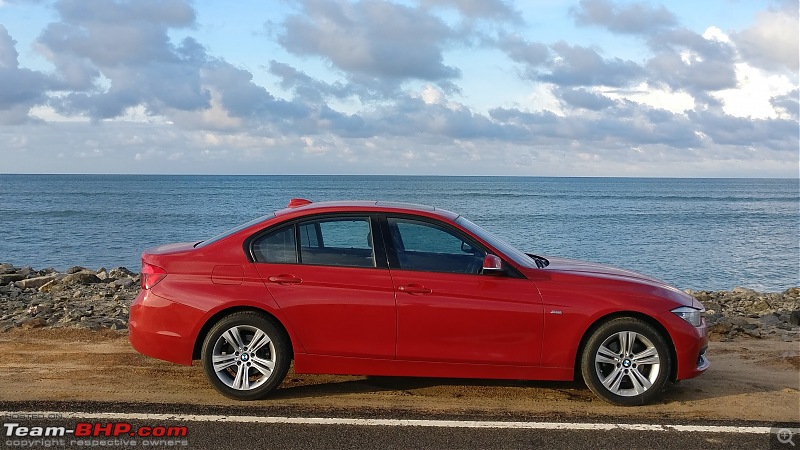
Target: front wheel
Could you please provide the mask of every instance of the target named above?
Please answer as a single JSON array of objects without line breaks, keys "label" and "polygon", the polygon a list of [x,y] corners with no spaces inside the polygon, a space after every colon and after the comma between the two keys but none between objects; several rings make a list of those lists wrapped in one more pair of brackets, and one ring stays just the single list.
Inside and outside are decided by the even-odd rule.
[{"label": "front wheel", "polygon": [[660,394],[670,374],[672,361],[670,351],[662,335],[653,327],[642,320],[630,317],[621,317],[609,321],[601,325],[591,336],[587,342],[581,358],[581,370],[585,383],[594,393],[609,403],[624,406],[642,405],[648,403]]},{"label": "front wheel", "polygon": [[202,366],[207,377],[214,388],[227,397],[238,400],[252,400],[264,398],[281,383],[288,370],[291,358],[289,342],[283,331],[265,316],[256,312],[237,312],[223,318],[210,330],[205,339],[202,350]]}]

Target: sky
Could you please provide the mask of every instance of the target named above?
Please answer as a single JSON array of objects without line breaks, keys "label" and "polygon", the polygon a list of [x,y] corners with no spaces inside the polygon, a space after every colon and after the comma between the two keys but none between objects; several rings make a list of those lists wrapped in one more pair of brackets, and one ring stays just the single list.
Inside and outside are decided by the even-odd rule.
[{"label": "sky", "polygon": [[798,111],[798,0],[615,1],[611,0],[242,0],[233,2],[204,0],[0,0],[0,173],[261,174],[369,174],[674,177],[798,177],[800,166]]}]

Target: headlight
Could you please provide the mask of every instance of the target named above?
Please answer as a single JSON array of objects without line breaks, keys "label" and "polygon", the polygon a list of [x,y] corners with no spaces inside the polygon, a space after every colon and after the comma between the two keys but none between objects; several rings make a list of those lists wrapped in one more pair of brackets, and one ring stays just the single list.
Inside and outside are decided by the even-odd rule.
[{"label": "headlight", "polygon": [[671,312],[682,318],[695,327],[699,327],[702,323],[702,319],[705,315],[705,309],[698,309],[686,306],[682,306],[675,309],[671,310]]}]

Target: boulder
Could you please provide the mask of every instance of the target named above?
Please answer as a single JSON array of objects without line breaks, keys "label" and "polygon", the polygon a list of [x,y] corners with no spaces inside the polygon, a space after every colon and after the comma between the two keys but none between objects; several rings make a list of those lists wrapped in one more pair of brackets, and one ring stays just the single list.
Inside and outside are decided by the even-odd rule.
[{"label": "boulder", "polygon": [[21,289],[25,289],[29,288],[38,289],[48,283],[56,279],[56,275],[47,275],[43,276],[25,279],[15,282],[16,287]]},{"label": "boulder", "polygon": [[0,285],[6,285],[10,283],[20,281],[25,279],[25,275],[18,273],[9,273],[0,275]]},{"label": "boulder", "polygon": [[133,277],[137,275],[124,267],[118,267],[113,269],[108,273],[110,278],[118,279],[123,278],[129,277]]},{"label": "boulder", "polygon": [[75,272],[66,276],[60,282],[61,284],[66,285],[74,285],[78,284],[85,285],[94,284],[102,282],[93,272],[87,272]]}]

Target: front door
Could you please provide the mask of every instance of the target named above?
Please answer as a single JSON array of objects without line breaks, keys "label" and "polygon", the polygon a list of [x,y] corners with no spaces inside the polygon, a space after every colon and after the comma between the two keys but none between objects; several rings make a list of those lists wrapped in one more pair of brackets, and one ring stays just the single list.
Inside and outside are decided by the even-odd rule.
[{"label": "front door", "polygon": [[543,319],[542,301],[534,284],[525,278],[481,274],[482,262],[486,252],[480,245],[458,230],[434,222],[398,217],[388,217],[388,227],[391,243],[388,250],[395,255],[391,272],[397,298],[397,359],[484,364],[538,365],[540,360]]}]

